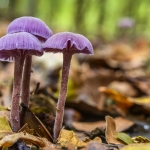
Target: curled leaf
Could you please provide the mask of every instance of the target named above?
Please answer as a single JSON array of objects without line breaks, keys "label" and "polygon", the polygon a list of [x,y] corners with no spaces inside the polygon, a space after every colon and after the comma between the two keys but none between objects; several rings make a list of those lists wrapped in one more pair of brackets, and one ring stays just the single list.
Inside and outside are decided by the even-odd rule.
[{"label": "curled leaf", "polygon": [[24,140],[26,142],[31,143],[40,147],[44,147],[45,145],[44,141],[42,140],[43,139],[36,136],[31,135],[27,133],[20,132],[18,133],[14,133],[10,135],[7,135],[0,140],[0,148],[5,147],[9,147],[13,145],[13,144],[19,140]]},{"label": "curled leaf", "polygon": [[132,139],[134,143],[150,143],[150,139],[149,139],[145,137],[140,136],[136,137],[133,137]]},{"label": "curled leaf", "polygon": [[109,144],[113,143],[114,144],[121,144],[123,143],[117,140],[116,126],[115,122],[112,117],[108,116],[105,117],[106,123],[106,130],[105,134],[107,143]]}]

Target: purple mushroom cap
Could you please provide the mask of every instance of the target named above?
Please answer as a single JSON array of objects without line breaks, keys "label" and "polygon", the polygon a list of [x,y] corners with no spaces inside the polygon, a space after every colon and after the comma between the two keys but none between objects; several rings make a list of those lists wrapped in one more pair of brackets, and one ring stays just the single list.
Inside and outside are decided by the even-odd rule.
[{"label": "purple mushroom cap", "polygon": [[135,21],[131,18],[127,17],[123,18],[121,18],[118,22],[118,27],[121,28],[131,28],[135,25]]},{"label": "purple mushroom cap", "polygon": [[51,35],[52,37],[52,32],[48,26],[41,20],[37,18],[28,16],[24,17],[21,17],[16,19],[10,23],[8,27],[7,32],[9,34],[20,32],[27,32],[32,34],[37,37],[40,41],[46,41]]},{"label": "purple mushroom cap", "polygon": [[41,42],[35,37],[29,33],[25,32],[18,32],[20,33],[8,34],[0,38],[0,60],[3,61],[13,61],[14,59],[14,57],[19,57],[25,55],[35,55],[39,56],[43,55],[43,52]]},{"label": "purple mushroom cap", "polygon": [[55,53],[60,52],[69,51],[73,53],[78,53],[93,54],[93,48],[91,42],[85,37],[79,34],[77,34],[69,32],[60,32],[62,33],[58,33],[52,36],[44,43],[43,47],[45,52],[51,52]]}]

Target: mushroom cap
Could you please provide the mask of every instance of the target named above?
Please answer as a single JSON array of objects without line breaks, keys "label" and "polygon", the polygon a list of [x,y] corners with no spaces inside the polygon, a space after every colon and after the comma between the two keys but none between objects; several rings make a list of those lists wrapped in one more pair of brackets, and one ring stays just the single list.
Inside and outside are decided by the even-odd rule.
[{"label": "mushroom cap", "polygon": [[48,26],[41,20],[37,18],[28,16],[24,16],[26,17],[21,17],[14,20],[10,23],[7,29],[7,33],[10,34],[20,32],[27,32],[34,35],[35,36],[41,41],[46,41],[51,35],[52,37],[52,32]]},{"label": "mushroom cap", "polygon": [[60,32],[62,33],[58,33],[52,36],[44,43],[43,47],[45,52],[52,52],[54,53],[68,51],[74,53],[80,53],[89,54],[93,54],[93,48],[91,43],[87,38],[82,35],[69,32]]},{"label": "mushroom cap", "polygon": [[0,60],[3,61],[13,61],[15,57],[21,57],[27,55],[34,55],[39,56],[43,55],[43,52],[41,43],[36,37],[29,33],[25,32],[18,32],[20,33],[8,34],[0,38]]},{"label": "mushroom cap", "polygon": [[131,28],[135,25],[135,21],[131,18],[127,17],[123,18],[121,18],[118,22],[118,27],[121,28]]}]

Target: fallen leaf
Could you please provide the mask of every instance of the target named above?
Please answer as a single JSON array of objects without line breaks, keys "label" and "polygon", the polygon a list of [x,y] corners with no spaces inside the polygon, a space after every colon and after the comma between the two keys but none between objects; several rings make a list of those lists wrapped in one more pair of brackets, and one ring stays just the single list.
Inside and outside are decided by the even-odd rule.
[{"label": "fallen leaf", "polygon": [[13,134],[13,132],[0,132],[0,139],[1,139],[6,136],[9,135]]},{"label": "fallen leaf", "polygon": [[132,139],[134,143],[150,143],[150,139],[146,138],[147,137],[138,136],[137,137],[133,137]]},{"label": "fallen leaf", "polygon": [[129,108],[134,105],[134,104],[131,99],[127,97],[123,94],[122,94],[115,90],[104,87],[101,87],[98,89],[99,91],[104,93],[115,101],[116,101],[116,102],[120,107],[125,109]]},{"label": "fallen leaf", "polygon": [[[80,131],[83,131],[90,132],[96,128],[98,127],[99,128],[103,128],[101,127],[105,128],[106,126],[106,122],[104,121],[86,122],[77,122],[73,121],[71,125],[76,129]],[[118,117],[114,118],[114,119],[116,126],[116,131],[119,132],[129,129],[130,127],[134,125],[134,122],[131,121],[127,119],[121,117]]]},{"label": "fallen leaf", "polygon": [[120,132],[118,133],[117,134],[117,139],[118,139],[124,143],[127,144],[132,144],[133,142],[131,137],[125,133]]},{"label": "fallen leaf", "polygon": [[8,110],[6,107],[0,106],[0,111],[4,110]]},{"label": "fallen leaf", "polygon": [[63,128],[60,132],[57,142],[58,145],[62,145],[60,146],[63,147],[67,148],[69,143],[70,143],[75,147],[83,147],[87,145],[88,144],[84,142],[79,140],[77,136],[73,131],[69,131],[64,129]]},{"label": "fallen leaf", "polygon": [[150,97],[149,96],[147,97],[134,98],[132,101],[136,104],[144,106],[150,108]]},{"label": "fallen leaf", "polygon": [[104,121],[90,122],[74,122],[76,121],[72,122],[72,126],[77,130],[82,131],[90,132],[96,128],[99,127],[99,128],[104,127],[106,127],[106,122]]},{"label": "fallen leaf", "polygon": [[116,130],[116,126],[115,122],[113,118],[109,116],[107,116],[105,117],[106,121],[106,130],[105,134],[107,143],[110,144],[110,143],[117,144],[129,144],[133,143],[131,138],[126,133],[122,133],[118,132],[117,134]]},{"label": "fallen leaf", "polygon": [[20,140],[24,140],[26,142],[31,143],[40,147],[44,147],[45,145],[44,141],[42,140],[43,139],[36,136],[31,135],[27,133],[20,132],[18,133],[12,133],[14,134],[4,136],[0,141],[0,148],[5,147],[9,147],[13,145],[16,141]]},{"label": "fallen leaf", "polygon": [[30,106],[29,106],[31,111],[35,113],[46,112],[44,113],[49,113],[54,115],[56,111],[56,103],[48,96],[46,96],[42,94],[33,94],[30,99]]},{"label": "fallen leaf", "polygon": [[116,101],[117,104],[122,108],[126,108],[126,109],[131,107],[132,106],[136,104],[138,105],[142,105],[141,106],[150,108],[150,98],[149,96],[145,97],[135,98],[128,97],[123,94],[118,92],[118,91],[104,87],[100,87],[99,90],[99,91],[104,93],[115,101]]},{"label": "fallen leaf", "polygon": [[132,86],[132,84],[126,81],[115,81],[111,82],[108,86],[110,89],[114,89],[114,90],[118,91],[118,92],[131,97],[132,96],[136,96],[138,94],[136,89]]},{"label": "fallen leaf", "polygon": [[31,110],[24,105],[22,103],[21,119],[20,118],[21,124],[22,126],[27,123],[29,127],[29,128],[34,130],[34,135],[35,135],[47,138],[49,141],[53,141],[52,138],[51,134],[49,132],[45,127],[41,121],[33,114]]},{"label": "fallen leaf", "polygon": [[18,131],[21,132],[25,132],[30,134],[33,135],[34,131],[34,130],[29,128],[27,123]]},{"label": "fallen leaf", "polygon": [[43,142],[44,140],[45,146],[41,148],[43,149],[41,150],[61,150],[57,148],[56,149],[56,145],[52,143],[45,138],[42,138]]},{"label": "fallen leaf", "polygon": [[11,128],[6,118],[4,117],[0,117],[0,133],[5,132],[12,132]]},{"label": "fallen leaf", "polygon": [[1,110],[0,113],[0,117],[5,117],[9,123],[10,121],[10,111],[8,110]]},{"label": "fallen leaf", "polygon": [[115,122],[112,117],[108,116],[105,117],[106,123],[106,128],[105,135],[107,143],[112,144],[110,143],[117,144],[123,144],[121,142],[117,140],[116,126]]},{"label": "fallen leaf", "polygon": [[150,150],[150,143],[141,143],[139,144],[132,144],[125,146],[119,150]]},{"label": "fallen leaf", "polygon": [[114,119],[116,126],[116,132],[120,132],[124,131],[128,129],[134,125],[134,122],[122,117],[118,117],[114,118]]}]

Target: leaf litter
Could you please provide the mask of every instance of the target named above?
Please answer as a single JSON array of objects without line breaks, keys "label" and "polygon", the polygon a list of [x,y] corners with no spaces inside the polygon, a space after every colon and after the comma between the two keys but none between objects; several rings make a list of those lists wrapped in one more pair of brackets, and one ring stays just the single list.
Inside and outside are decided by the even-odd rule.
[{"label": "leaf litter", "polygon": [[[13,133],[9,125],[10,118],[9,117],[9,110],[1,107],[0,114],[0,118],[6,117],[5,122],[2,118],[0,122],[7,123],[3,129],[0,128],[1,138],[0,142],[2,146],[8,147],[14,144],[18,140],[22,140],[29,145],[35,145],[44,149],[58,149],[65,147],[69,149],[74,149],[74,147],[79,147],[82,149],[116,149],[122,150],[135,149],[148,149],[149,145],[149,137],[140,136],[140,132],[135,126],[137,120],[143,121],[142,131],[148,131],[144,129],[144,125],[148,123],[149,125],[149,117],[150,111],[149,107],[150,99],[149,76],[147,52],[148,46],[139,40],[134,41],[134,46],[124,43],[114,43],[105,45],[105,49],[102,50],[98,47],[96,47],[94,56],[90,57],[85,57],[83,63],[83,58],[79,57],[74,57],[75,61],[78,62],[75,67],[71,66],[69,86],[65,113],[64,126],[59,137],[58,141],[55,145],[52,140],[53,129],[53,125],[55,114],[58,87],[60,81],[59,80],[60,69],[56,68],[50,70],[43,64],[39,64],[39,66],[33,66],[34,73],[32,74],[31,85],[31,93],[32,93],[30,105],[31,110],[26,109],[23,119],[23,125],[25,124],[29,127],[17,133]],[[0,62],[2,66],[0,72],[1,81],[0,82],[0,101],[2,106],[9,107],[11,99],[12,73],[12,67],[13,63],[6,64]],[[40,86],[36,94],[33,93],[38,82],[40,82]],[[132,132],[136,132],[136,136],[132,138]],[[66,110],[71,109],[74,113],[72,114]],[[39,124],[41,129],[39,131]]]}]

